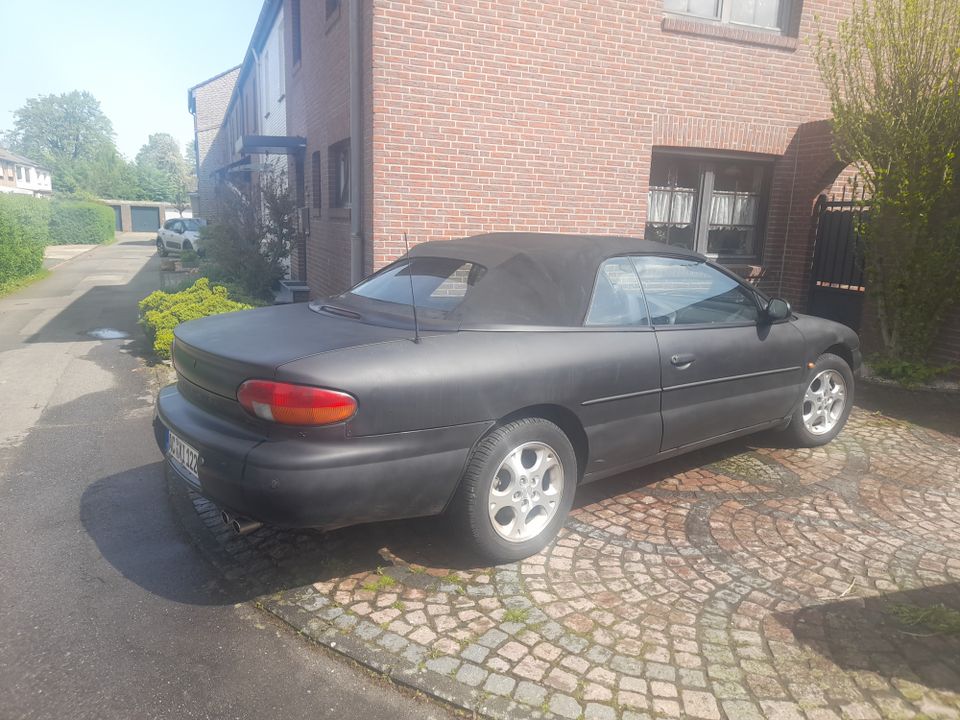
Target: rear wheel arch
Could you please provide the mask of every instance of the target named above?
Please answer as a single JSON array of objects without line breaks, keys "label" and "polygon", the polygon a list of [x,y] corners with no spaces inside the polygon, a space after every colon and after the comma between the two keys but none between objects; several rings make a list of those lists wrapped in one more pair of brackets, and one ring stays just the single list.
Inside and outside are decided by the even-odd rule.
[{"label": "rear wheel arch", "polygon": [[587,436],[580,419],[570,410],[562,406],[550,404],[543,404],[526,407],[515,411],[501,418],[485,433],[484,438],[497,428],[523,418],[541,418],[552,422],[566,435],[574,449],[578,466],[578,482],[582,478],[589,456],[589,444]]}]

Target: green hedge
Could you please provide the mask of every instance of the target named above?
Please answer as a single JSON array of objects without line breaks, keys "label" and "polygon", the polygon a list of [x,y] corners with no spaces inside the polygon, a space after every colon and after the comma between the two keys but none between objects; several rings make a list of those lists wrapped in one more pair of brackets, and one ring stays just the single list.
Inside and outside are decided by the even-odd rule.
[{"label": "green hedge", "polygon": [[113,240],[115,228],[115,213],[111,207],[93,202],[70,200],[54,200],[52,206],[52,212],[50,222],[50,244],[99,244]]},{"label": "green hedge", "polygon": [[211,286],[209,278],[199,278],[191,287],[173,294],[157,290],[139,302],[140,322],[148,336],[157,355],[164,359],[169,358],[174,328],[181,323],[206,316],[248,309],[252,306],[230,300],[227,289],[222,286]]},{"label": "green hedge", "polygon": [[49,239],[49,228],[51,212],[51,204],[49,200],[28,196],[2,193],[0,197],[0,288],[12,282],[39,272],[42,268],[44,248]]}]

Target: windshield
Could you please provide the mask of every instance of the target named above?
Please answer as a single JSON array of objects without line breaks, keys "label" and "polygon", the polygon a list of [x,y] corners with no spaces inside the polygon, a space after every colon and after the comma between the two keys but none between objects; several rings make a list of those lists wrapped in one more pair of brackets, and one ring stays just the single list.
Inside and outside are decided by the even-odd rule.
[{"label": "windshield", "polygon": [[198,231],[202,228],[202,223],[198,220],[194,219],[184,219],[182,221],[186,231]]},{"label": "windshield", "polygon": [[359,297],[405,307],[411,306],[411,278],[418,310],[433,311],[444,317],[462,303],[467,294],[485,274],[486,268],[471,262],[447,258],[416,257],[400,260],[364,281],[340,297],[348,302],[351,297]]}]

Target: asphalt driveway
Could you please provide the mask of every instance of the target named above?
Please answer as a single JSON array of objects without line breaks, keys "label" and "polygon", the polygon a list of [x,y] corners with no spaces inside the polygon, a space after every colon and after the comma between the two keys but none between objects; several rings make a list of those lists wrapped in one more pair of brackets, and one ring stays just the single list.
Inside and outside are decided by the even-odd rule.
[{"label": "asphalt driveway", "polygon": [[442,521],[428,520],[367,526],[321,535],[264,529],[240,538],[222,527],[215,508],[173,484],[173,496],[208,554],[247,596],[314,639],[410,685],[489,716],[640,720],[655,717],[812,719],[960,718],[960,635],[942,634],[909,621],[937,605],[960,611],[960,397],[914,396],[898,399],[870,389],[865,406],[888,405],[891,414],[856,408],[846,430],[829,446],[811,451],[780,448],[775,434],[729,444],[582,489],[577,506],[558,541],[535,558],[498,568],[477,567],[448,543]]},{"label": "asphalt driveway", "polygon": [[87,332],[108,327],[138,337],[135,302],[158,286],[160,277],[151,238],[125,236],[115,245],[93,249],[63,262],[47,279],[0,300],[0,656],[0,717],[5,720],[143,718],[448,718],[445,708],[409,697],[297,636],[287,627],[241,599],[231,583],[209,565],[181,527],[177,510],[171,505],[151,427],[156,369],[142,362],[135,339],[100,340]]}]

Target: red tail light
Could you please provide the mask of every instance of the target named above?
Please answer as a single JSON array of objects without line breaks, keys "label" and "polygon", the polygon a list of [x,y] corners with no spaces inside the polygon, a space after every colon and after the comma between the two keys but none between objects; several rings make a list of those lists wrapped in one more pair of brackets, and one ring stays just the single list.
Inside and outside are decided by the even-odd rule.
[{"label": "red tail light", "polygon": [[357,411],[357,402],[353,397],[343,392],[308,386],[263,380],[248,380],[241,384],[237,392],[237,399],[247,412],[258,418],[287,425],[326,425],[349,420]]}]

